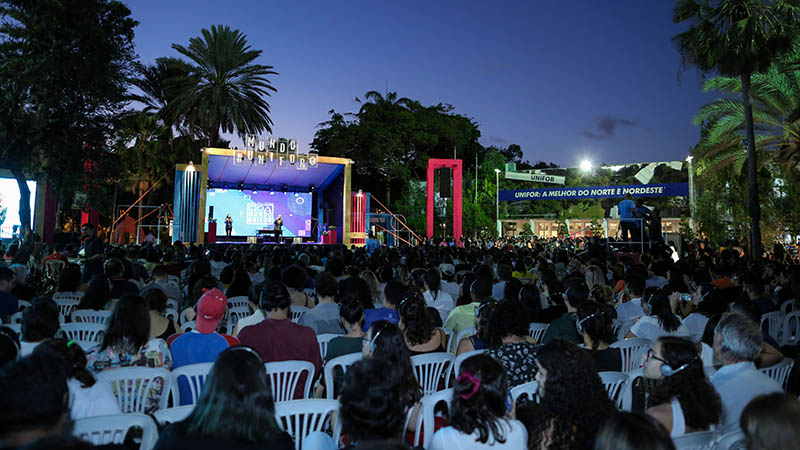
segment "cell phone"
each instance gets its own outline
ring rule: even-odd
[[[692,295],[685,293],[681,293],[680,296],[680,300],[684,302],[688,302],[692,300]]]

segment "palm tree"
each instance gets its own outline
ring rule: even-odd
[[[800,8],[796,0],[678,0],[673,13],[673,21],[677,23],[688,22],[691,27],[686,31],[678,34],[673,39],[680,51],[684,64],[693,64],[704,73],[716,71],[725,76],[740,78],[743,103],[748,166],[749,209],[751,221],[750,257],[753,261],[761,258],[760,208],[758,198],[756,171],[756,146],[751,102],[749,94],[752,74],[767,70],[774,58],[784,53],[790,49],[800,23]]]
[[[268,79],[267,75],[277,75],[272,66],[253,63],[262,54],[261,50],[251,50],[244,34],[227,26],[218,25],[201,31],[202,37],[191,38],[188,48],[174,43],[172,47],[189,60],[188,74],[171,77],[169,85],[176,88],[176,97],[166,108],[167,117],[181,120],[191,133],[205,138],[210,146],[219,141],[220,132],[237,132],[241,135],[271,132],[270,107],[265,98],[276,90]]]

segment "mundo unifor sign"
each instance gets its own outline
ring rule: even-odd
[[[234,150],[234,164],[242,163],[246,161],[260,165],[275,164],[279,167],[287,165],[293,166],[298,170],[307,170],[318,166],[318,153],[311,151],[307,153],[299,153],[296,140],[292,139],[271,137],[262,139],[252,135],[246,135],[244,141],[245,150]]]
[[[656,184],[634,185],[575,187],[546,188],[523,190],[500,190],[499,201],[549,200],[597,199],[602,198],[621,198],[629,194],[636,197],[689,196],[689,190],[688,183],[671,183],[667,184]]]

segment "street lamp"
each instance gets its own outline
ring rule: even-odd
[[[587,173],[591,172],[593,165],[591,161],[587,159],[585,159],[580,163],[580,167],[582,171]]]
[[[502,234],[501,226],[499,219],[499,173],[502,171],[499,169],[495,169],[496,177],[496,224],[499,238]]]
[[[686,159],[688,164],[689,180],[689,196],[690,218],[690,227],[694,232],[695,199],[695,193],[693,163],[693,155],[688,155]]]

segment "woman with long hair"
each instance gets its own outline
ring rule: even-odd
[[[424,272],[423,278],[424,292],[423,297],[427,305],[436,309],[440,315],[442,322],[446,321],[449,314],[455,307],[455,303],[452,297],[446,292],[441,289],[441,279],[439,270],[436,268],[431,268]]]
[[[464,337],[458,344],[456,354],[459,355],[466,352],[476,350],[481,350],[489,348],[490,337],[489,332],[489,319],[497,303],[494,299],[488,299],[481,303],[475,310],[475,335]]]
[[[527,431],[520,421],[508,418],[513,406],[505,381],[505,371],[502,365],[493,358],[487,355],[479,354],[466,359],[461,366],[461,371],[456,380],[450,407],[450,415],[449,426],[440,429],[433,435],[429,450],[444,450],[456,448],[482,449],[486,448],[511,449],[521,449],[526,447],[528,440]]]
[[[651,417],[640,413],[621,412],[611,415],[598,432],[595,443],[594,450],[675,450],[674,444],[668,433],[660,423]]]
[[[593,301],[587,301],[579,306],[577,310],[577,316],[576,329],[583,339],[585,349],[587,349],[597,371],[622,371],[622,358],[620,348],[610,348],[609,344],[614,342],[615,338],[612,329],[614,308],[609,305],[602,305]]]
[[[161,433],[154,449],[161,450],[193,448],[198,449],[223,448],[227,450],[250,450],[261,449],[294,450],[294,444],[290,435],[281,430],[275,418],[275,407],[271,387],[264,369],[264,362],[255,350],[246,346],[236,346],[223,351],[216,360],[204,385],[197,404],[190,415],[182,421],[171,424]]]
[[[447,337],[443,329],[435,327],[433,318],[422,297],[416,289],[412,289],[398,307],[400,319],[398,325],[403,332],[407,343],[410,355],[414,355],[446,351]]]
[[[606,418],[617,412],[610,399],[587,354],[580,348],[565,340],[557,339],[546,344],[539,349],[536,357],[538,392],[541,399],[540,407],[531,415],[522,405],[516,414],[526,424],[529,434],[529,449],[563,449],[586,450],[592,449],[598,430]]]
[[[660,289],[658,292],[645,296],[642,300],[642,307],[646,315],[640,318],[631,328],[625,338],[631,338],[635,337],[648,339],[654,341],[663,336],[676,336],[689,338],[692,335],[681,319],[673,313],[671,303],[670,294]]]
[[[470,289],[473,283],[477,277],[475,273],[471,272],[467,272],[467,273],[463,275],[461,283],[460,294],[456,301],[456,306],[461,306],[466,305],[473,302],[471,294]]]
[[[79,345],[73,341],[69,341],[62,339],[52,339],[42,343],[34,349],[34,353],[47,352],[51,355],[63,359],[67,370],[67,385],[69,392],[69,405],[70,419],[75,420],[87,417],[115,414],[120,414],[121,411],[109,382],[105,380],[97,380],[92,373],[88,371],[86,367],[87,361],[85,353]]]
[[[294,306],[300,306],[312,309],[315,305],[313,300],[308,294],[304,292],[308,280],[308,276],[305,270],[301,267],[297,265],[292,265],[282,270],[280,279],[286,286],[291,298],[291,304]]]
[[[720,397],[705,375],[702,362],[697,353],[696,346],[688,339],[666,336],[658,339],[646,356],[643,374],[646,378],[657,380],[655,387],[648,397],[646,413],[654,417],[665,427],[673,438],[687,433],[708,430],[710,426],[719,422],[722,409]]]
[[[589,290],[593,289],[596,286],[600,286],[607,285],[606,277],[606,273],[603,272],[602,268],[596,265],[591,265],[587,267],[585,274],[585,280]]]
[[[180,328],[175,320],[165,317],[167,302],[167,296],[163,291],[157,288],[150,288],[144,292],[143,298],[148,306],[150,321],[150,339],[157,338],[166,340],[174,334],[179,332]]]
[[[89,281],[87,289],[76,308],[79,310],[83,309],[100,311],[105,310],[109,307],[111,298],[111,282],[107,276],[102,275],[96,275]]]
[[[796,448],[800,439],[800,400],[792,395],[785,393],[773,393],[760,395],[753,399],[744,409],[740,418],[740,425],[746,439],[748,450],[787,449]]]
[[[73,264],[67,264],[59,274],[56,294],[62,294],[81,295],[79,291],[81,284],[81,273],[80,266]]]
[[[533,380],[536,368],[534,360],[534,355],[538,346],[528,337],[529,323],[525,309],[521,302],[510,300],[503,300],[494,307],[489,318],[488,329],[489,343],[491,347],[487,354],[496,358],[506,368],[506,381],[508,390],[518,385]]]
[[[383,303],[383,299],[382,294],[383,290],[381,284],[373,271],[368,269],[362,271],[359,276],[359,277],[365,281],[369,289],[374,307],[377,308],[381,307]]]
[[[226,298],[241,297],[249,297],[250,291],[252,286],[252,282],[249,273],[244,269],[234,271],[233,279],[226,291]]]

